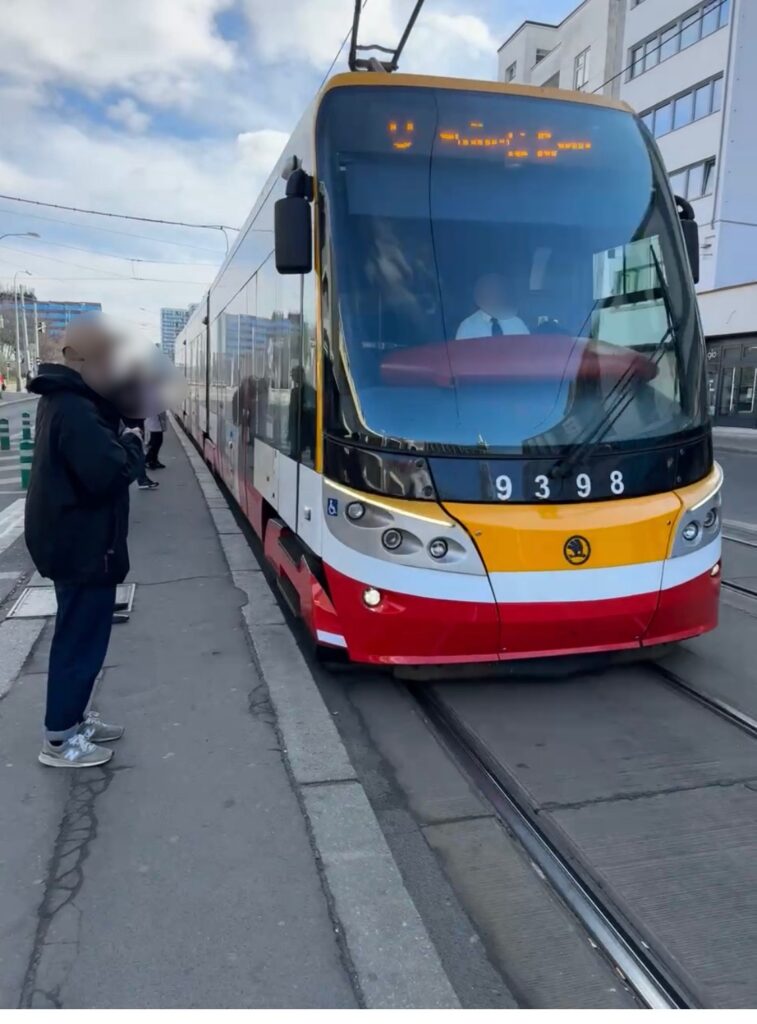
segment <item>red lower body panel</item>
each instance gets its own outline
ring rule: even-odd
[[[393,664],[455,663],[498,660],[499,619],[496,605],[422,598],[383,590],[381,604],[375,609],[366,607],[362,597],[366,584],[350,578],[327,566],[325,570],[331,595],[351,659],[362,662]]]
[[[714,575],[708,572],[682,585],[661,591],[657,609],[652,621],[642,640],[644,646],[675,642],[705,633],[716,628],[718,624],[720,588],[720,562]]]
[[[383,591],[383,600],[377,609],[367,608],[362,599],[365,585],[326,566],[326,574],[335,612],[352,661],[382,664],[457,664],[626,650],[672,642],[702,634],[717,626],[720,583],[719,575],[706,574],[670,590],[612,600],[559,603],[490,604],[436,600]]]
[[[573,602],[506,604],[499,605],[502,641],[502,657],[511,658],[569,652],[584,653],[596,650],[614,650],[637,647],[655,612],[658,601],[658,593],[652,593],[608,600]]]

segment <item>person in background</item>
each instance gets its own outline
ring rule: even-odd
[[[509,335],[526,335],[530,333],[524,321],[520,318],[509,296],[507,281],[501,274],[488,273],[478,279],[474,287],[473,297],[477,308],[475,312],[463,320],[457,330],[456,339],[465,339]]]
[[[122,421],[125,429],[138,431],[144,447],[145,431],[145,420],[141,418],[131,418],[124,415]],[[159,487],[159,483],[153,480],[147,475],[146,468],[146,464],[143,464],[142,470],[137,480],[137,485],[140,490],[154,490]]]
[[[144,422],[144,428],[147,438],[146,465],[148,469],[157,470],[165,468],[165,465],[160,462],[158,456],[162,446],[164,433],[167,429],[167,414],[165,411],[149,417]]]
[[[62,342],[64,365],[42,364],[29,388],[40,397],[37,413],[35,448],[25,509],[25,540],[38,573],[54,582],[57,602],[55,629],[50,650],[44,740],[38,761],[50,767],[79,768],[106,764],[113,752],[102,744],[119,739],[124,729],[104,723],[88,708],[94,684],[104,662],[111,631],[117,588],[130,570],[127,544],[130,484],[144,472],[144,456],[138,430],[121,428],[121,414],[112,401],[116,341],[97,318],[79,317],[66,329]]]

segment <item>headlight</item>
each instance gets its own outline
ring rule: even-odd
[[[697,521],[691,521],[683,528],[682,533],[683,539],[690,543],[694,543],[698,539],[700,531],[700,527]]]
[[[363,600],[366,606],[373,608],[377,607],[380,604],[382,597],[381,593],[376,589],[372,587],[367,587],[363,593]]]
[[[366,510],[365,506],[362,502],[354,501],[348,504],[345,510],[347,518],[353,521],[358,521],[364,517]]]
[[[440,559],[444,558],[448,551],[448,544],[443,538],[436,538],[429,543],[428,548],[429,554],[435,559]]]
[[[719,513],[717,508],[713,507],[706,514],[703,521],[703,525],[705,529],[711,529],[717,526],[719,519]]]
[[[394,529],[387,529],[382,536],[382,543],[387,550],[391,551],[395,551],[401,546],[403,538],[401,531]]]

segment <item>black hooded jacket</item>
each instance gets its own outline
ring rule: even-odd
[[[37,410],[35,447],[25,511],[25,541],[39,574],[59,582],[87,585],[107,585],[121,583],[129,571],[127,543],[130,483],[139,476],[144,460],[140,438],[132,434],[119,436],[120,416],[116,408],[89,388],[78,373],[62,365],[42,364],[28,390],[41,395]]]

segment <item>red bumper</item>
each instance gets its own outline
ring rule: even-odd
[[[717,627],[720,578],[709,571],[684,584],[654,593],[600,601],[495,604],[451,601],[384,591],[378,608],[368,608],[362,599],[366,585],[326,566],[326,576],[334,614],[328,632],[341,638],[337,646],[345,646],[352,661],[379,664],[448,664],[484,662],[632,649],[672,642],[701,634]]]

